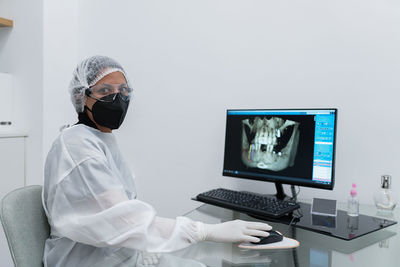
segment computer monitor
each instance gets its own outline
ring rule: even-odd
[[[332,190],[334,186],[335,148],[336,130],[337,108],[328,109],[246,109],[227,110],[226,131],[223,175],[227,176],[271,182],[275,182],[278,199],[284,199],[285,195],[281,184],[297,185]]]

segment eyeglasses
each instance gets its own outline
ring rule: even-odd
[[[97,100],[105,102],[112,102],[115,98],[117,93],[121,93],[120,94],[123,100],[127,101],[131,99],[133,89],[128,87],[126,84],[99,84],[89,88],[85,90],[86,95]]]

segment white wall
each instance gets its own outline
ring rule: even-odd
[[[77,0],[64,1],[44,0],[43,19],[43,27],[44,31],[43,42],[43,49],[44,53],[43,58],[44,63],[43,74],[43,99],[44,103],[43,110],[43,149],[45,158],[53,142],[58,135],[60,127],[66,124],[73,124],[76,116],[68,91],[68,87],[72,74],[74,68],[78,61],[77,55],[78,49],[78,9]]]
[[[49,8],[48,24],[45,28],[45,55],[44,152],[48,151],[51,140],[57,135],[56,128],[63,123],[73,123],[73,110],[65,93],[72,70],[71,61],[95,54],[102,54],[114,57],[123,64],[134,83],[135,96],[124,124],[117,133],[123,153],[135,171],[139,198],[153,204],[162,216],[179,215],[198,204],[189,199],[202,191],[220,186],[264,192],[274,192],[273,184],[221,177],[224,144],[225,112],[226,108],[286,108],[335,107],[339,108],[337,144],[336,186],[333,191],[301,188],[300,198],[323,197],[345,199],[353,182],[359,184],[359,195],[362,202],[372,203],[371,191],[377,188],[381,174],[392,174],[394,190],[400,193],[399,144],[395,141],[400,130],[398,105],[400,82],[400,3],[396,1],[368,0],[309,1],[221,0],[120,1],[88,0],[79,2],[77,14]],[[54,31],[58,28],[57,15],[61,15],[73,27],[61,26],[64,38],[70,40],[67,45],[62,43],[52,44],[46,36],[48,32],[62,36]],[[65,53],[59,52],[60,60],[52,58],[60,45]],[[50,96],[50,91],[60,97],[56,100]],[[45,5],[57,5],[45,0]]]

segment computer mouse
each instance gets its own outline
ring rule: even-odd
[[[283,240],[283,235],[280,233],[276,231],[272,230],[268,231],[270,235],[266,237],[257,237],[261,239],[260,240],[259,242],[250,242],[253,244],[260,245],[273,243],[278,242]]]

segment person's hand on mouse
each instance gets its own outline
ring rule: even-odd
[[[217,242],[259,242],[261,239],[257,237],[265,237],[270,235],[267,231],[272,230],[272,227],[266,223],[245,221],[241,220],[234,220],[226,222],[217,224],[204,224],[204,233],[203,240]]]

